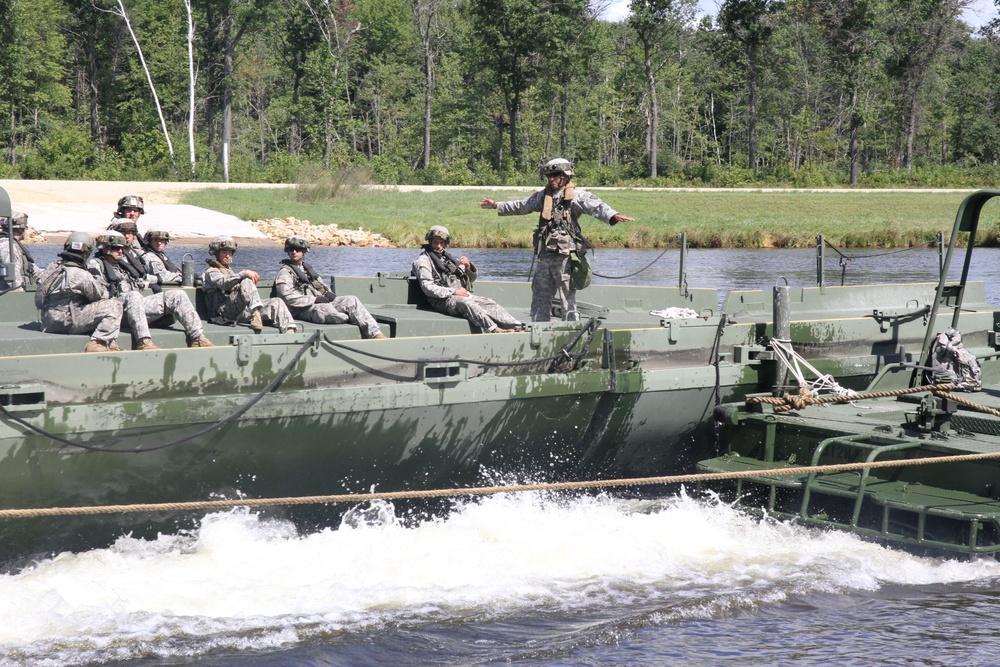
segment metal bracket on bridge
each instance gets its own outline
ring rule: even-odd
[[[31,412],[42,411],[46,409],[46,394],[44,385],[5,385],[0,387],[0,404],[8,413]]]

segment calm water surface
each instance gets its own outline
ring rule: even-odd
[[[1000,665],[1000,563],[919,558],[865,543],[850,536],[756,521],[723,506],[682,496],[656,501],[540,494],[458,503],[449,517],[408,522],[405,507],[379,506],[378,519],[302,537],[279,522],[264,523],[242,510],[208,516],[196,532],[144,542],[123,537],[113,548],[60,556],[17,575],[0,576],[0,665],[242,665],[520,665],[567,666],[644,665],[925,665]],[[814,251],[732,251],[691,251],[687,278],[691,287],[768,288],[782,276],[792,285],[815,284]],[[922,251],[851,261],[846,284],[934,279],[937,253]],[[414,250],[316,249],[309,257],[322,273],[369,275],[376,271],[408,271]],[[525,251],[469,251],[484,278],[524,280],[531,260]],[[659,251],[598,251],[595,271],[622,276],[654,261]],[[1000,304],[1000,254],[981,249],[973,263],[972,277],[986,281],[989,301]],[[622,281],[628,284],[677,284],[677,252],[671,251],[644,273]],[[280,250],[245,247],[236,260],[273,278]],[[840,266],[829,257],[827,284],[840,284]],[[56,247],[34,246],[40,262],[53,258]],[[188,249],[202,262],[204,249],[177,247],[175,256]],[[484,470],[484,483],[498,482]]]

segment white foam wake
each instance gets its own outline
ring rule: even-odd
[[[408,528],[371,512],[351,522],[353,526],[298,538],[288,524],[261,521],[244,511],[210,515],[194,535],[166,537],[151,542],[123,539],[112,548],[59,556],[20,574],[0,576],[0,665],[50,665],[126,659],[139,655],[191,654],[218,648],[259,649],[298,641],[321,632],[358,629],[388,621],[511,613],[524,609],[569,609],[657,601],[677,616],[716,616],[735,604],[744,608],[771,604],[798,595],[872,590],[887,583],[909,585],[971,581],[1000,575],[1000,564],[990,561],[965,563],[919,558],[868,544],[841,533],[820,532],[754,520],[727,507],[683,497],[654,502],[517,493],[466,504],[449,517]]]

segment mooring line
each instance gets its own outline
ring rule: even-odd
[[[968,407],[979,406],[964,399],[960,399],[950,394],[943,394],[944,391],[955,387],[954,383],[943,383],[875,392],[816,396],[806,388],[800,387],[800,394],[787,394],[781,397],[767,396],[755,396],[745,399],[747,405],[762,404],[772,404],[774,412],[783,412],[793,410],[801,410],[810,405],[820,405],[842,403],[853,403],[861,400],[891,397],[923,392],[939,393],[960,402]]]
[[[801,475],[816,473],[844,472],[871,469],[974,461],[1000,458],[1000,451],[994,452],[942,456],[902,460],[890,460],[809,466],[795,466],[716,473],[697,473],[650,477],[479,487],[311,496],[135,504],[71,507],[29,508],[0,510],[0,518],[15,518],[145,512],[182,511],[287,505],[357,503],[375,500],[391,500],[494,495],[504,493],[577,490],[610,487],[640,486],[729,480],[742,478]]]

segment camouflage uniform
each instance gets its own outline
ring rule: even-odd
[[[85,268],[82,260],[67,258],[65,252],[62,259],[51,263],[39,277],[37,290],[35,294],[35,305],[41,312],[42,331],[57,333],[92,333],[91,338],[107,346],[115,342],[119,334],[123,311],[122,304],[116,300],[106,298],[96,278]]]
[[[491,332],[497,329],[519,330],[524,325],[492,299],[471,294],[467,296],[455,296],[454,292],[463,285],[457,276],[444,273],[438,270],[429,254],[432,251],[426,246],[424,250],[413,263],[411,271],[417,279],[421,289],[435,310],[448,315],[464,318],[484,332]],[[458,270],[465,271],[469,286],[479,275],[472,264],[467,270],[460,266]]]
[[[294,327],[294,321],[283,300],[276,298],[261,300],[254,281],[244,277],[229,268],[225,268],[214,260],[210,260],[211,266],[202,276],[202,288],[206,297],[211,322],[221,324],[247,323],[251,321],[253,311],[260,307],[263,321],[273,324],[283,332]]]
[[[90,260],[88,265],[106,295],[118,299],[124,307],[125,318],[135,339],[151,338],[149,327],[149,322],[155,321],[167,315],[174,315],[185,331],[189,342],[198,340],[205,334],[202,322],[188,295],[180,290],[167,290],[147,296],[143,296],[144,283],[138,283],[132,279],[130,274],[108,256],[100,254]],[[107,270],[115,272],[113,277],[108,277]]]
[[[382,333],[378,324],[358,298],[354,296],[337,296],[328,289],[322,290],[305,280],[301,280],[294,269],[284,261],[275,281],[276,293],[285,304],[296,319],[322,324],[340,324],[349,322],[359,327],[364,338],[373,338]],[[332,300],[325,302],[315,303],[318,297]]]
[[[25,284],[28,280],[37,281],[38,276],[41,272],[41,268],[36,265],[30,257],[25,257],[25,251],[19,242],[15,239],[13,246],[14,257],[13,262],[13,284],[0,277],[0,290],[23,290]],[[0,263],[6,264],[11,263],[10,252],[10,240],[8,236],[0,236]]]
[[[554,297],[558,294],[563,314],[576,313],[576,291],[570,283],[571,267],[570,252],[575,251],[582,255],[586,253],[587,248],[564,229],[557,228],[544,239],[543,247],[535,249],[538,255],[532,282],[531,320],[547,322],[551,319],[551,304]],[[570,204],[570,215],[575,233],[580,234],[579,219],[583,214],[588,214],[610,225],[616,224],[610,220],[618,213],[592,193],[574,186],[574,196]],[[545,195],[544,189],[523,200],[517,201],[497,202],[496,208],[499,216],[522,215],[543,210]],[[565,205],[564,196],[566,187],[552,194],[553,221],[562,214]]]
[[[141,256],[147,273],[156,276],[159,285],[169,284],[178,285],[182,284],[182,272],[169,269],[166,264],[170,260],[151,249]]]

